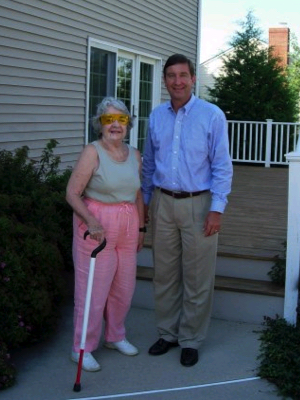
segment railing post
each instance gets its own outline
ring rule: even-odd
[[[297,321],[297,308],[299,291],[298,290],[300,261],[300,191],[300,182],[299,178],[300,174],[300,138],[298,138],[297,146],[295,151],[287,154],[286,157],[289,164],[289,182],[288,205],[288,216],[287,239],[286,266],[286,279],[285,288],[284,311],[284,318],[291,324],[295,325]]]
[[[267,123],[266,143],[265,156],[265,167],[270,167],[271,154],[272,138],[272,125],[273,119],[266,119]]]

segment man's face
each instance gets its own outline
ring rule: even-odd
[[[165,85],[171,97],[171,100],[184,104],[190,99],[192,88],[195,82],[196,77],[194,76],[192,77],[189,70],[188,64],[183,64],[179,63],[181,64],[176,64],[171,66],[167,68],[165,77],[164,79]]]

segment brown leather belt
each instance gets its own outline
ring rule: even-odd
[[[156,188],[161,191],[161,192],[170,196],[176,199],[180,199],[197,196],[202,194],[206,192],[208,192],[208,190],[198,191],[194,192],[176,191],[170,191],[166,189],[158,187]]]

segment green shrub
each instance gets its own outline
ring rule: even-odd
[[[0,277],[1,283],[0,334],[3,341],[11,348],[24,344],[31,343],[42,339],[52,332],[59,314],[59,309],[63,296],[63,260],[56,245],[45,240],[38,229],[32,226],[27,226],[16,221],[10,220],[6,217],[0,217],[0,230],[5,233],[0,239],[0,256],[1,262]]]
[[[259,358],[260,362],[258,373],[262,378],[265,378],[276,385],[281,395],[290,397],[295,400],[300,400],[300,328],[290,324],[284,319],[278,317],[274,319],[265,316],[265,321],[266,329],[260,332],[260,339],[261,341]]]
[[[283,258],[278,255],[274,258],[276,258],[275,262],[268,274],[273,282],[282,287],[286,286],[285,285],[286,269],[286,247],[287,243],[285,241],[283,244],[284,248],[283,255]]]
[[[7,347],[4,342],[0,341],[0,390],[5,389],[12,386],[15,382],[16,372],[15,366],[11,363],[10,359],[10,355],[8,352]]]
[[[53,150],[58,142],[51,140],[47,145],[39,162],[35,162],[29,159],[27,146],[17,150],[13,153],[4,150],[0,151],[0,307],[0,342],[10,350],[20,346],[31,344],[44,339],[54,332],[60,315],[60,308],[65,290],[63,275],[64,270],[72,267],[71,249],[72,237],[72,211],[65,201],[65,190],[70,174],[70,170],[59,172],[59,157],[53,155]],[[0,379],[14,375],[13,371],[3,359],[0,363]],[[6,357],[7,352],[3,351],[0,356]],[[9,387],[7,383],[2,388]],[[14,381],[13,377],[10,382]]]

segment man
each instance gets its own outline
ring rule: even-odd
[[[155,108],[150,115],[148,132],[143,159],[143,180],[142,187],[145,204],[146,222],[148,221],[148,206],[151,200],[152,241],[154,261],[154,286],[157,327],[160,338],[149,350],[149,355],[160,355],[166,353],[170,348],[181,345],[181,365],[192,366],[198,362],[198,350],[205,338],[210,319],[213,295],[218,234],[221,226],[221,217],[227,203],[227,195],[231,192],[232,166],[228,148],[227,122],[224,114],[217,106],[195,97],[191,92],[196,79],[192,62],[183,55],[174,54],[167,60],[163,71],[165,85],[172,100]]]

